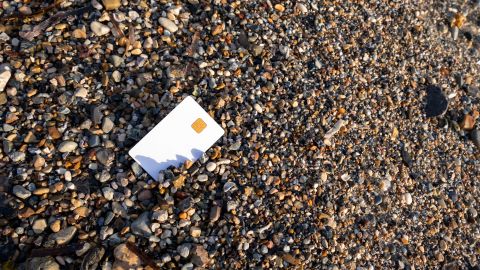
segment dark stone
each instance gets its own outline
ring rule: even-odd
[[[408,167],[412,167],[413,163],[412,159],[410,155],[405,148],[404,144],[403,146],[402,144],[401,150],[401,154],[403,161]]]
[[[448,196],[452,201],[454,204],[458,199],[458,195],[455,190],[452,190],[448,192]]]
[[[88,142],[89,147],[95,147],[100,145],[101,141],[99,136],[97,135],[93,135],[89,137]]]
[[[193,199],[191,197],[187,197],[178,203],[178,207],[180,211],[184,211],[192,207],[193,205]]]
[[[250,41],[249,43],[248,37],[244,31],[241,31],[238,37],[238,43],[244,48],[248,50],[251,46]]]
[[[333,238],[333,231],[331,227],[330,226],[326,226],[325,229],[321,230],[321,234],[327,239],[329,240]]]
[[[430,85],[426,87],[427,93],[427,101],[425,109],[426,116],[429,117],[434,117],[439,116],[445,113],[448,107],[448,102],[447,98],[439,87],[431,85]]]
[[[380,195],[376,195],[375,198],[375,203],[376,205],[380,205],[383,201],[382,197]]]
[[[472,141],[476,147],[480,149],[480,134],[479,130],[475,129],[471,131],[470,136]]]
[[[6,239],[2,239],[0,243],[0,261],[4,262],[10,259],[14,254],[16,250],[15,245],[10,237]]]

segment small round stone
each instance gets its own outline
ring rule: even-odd
[[[212,172],[216,169],[217,166],[215,162],[211,162],[207,163],[206,167],[207,171]]]

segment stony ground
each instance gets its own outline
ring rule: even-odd
[[[479,132],[475,122],[479,116],[480,6],[473,1],[230,1],[224,0],[152,1],[140,0],[68,1],[0,1],[0,127],[2,146],[0,150],[0,259],[4,269],[281,269],[480,269],[480,193]],[[186,96],[191,94],[224,127],[225,136],[197,162],[163,172],[158,183],[152,180],[128,155],[128,150]]]

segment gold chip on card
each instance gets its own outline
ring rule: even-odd
[[[191,126],[193,130],[194,130],[199,134],[205,129],[207,125],[206,124],[200,117],[193,122]]]

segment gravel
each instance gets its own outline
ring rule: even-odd
[[[363,269],[477,269],[480,265],[478,253],[480,189],[478,184],[480,140],[479,25],[480,7],[476,1],[187,1],[69,1],[2,1],[0,12],[0,192],[0,264],[15,269],[97,269]],[[225,135],[198,160],[162,172],[155,182],[130,157],[127,152],[189,94],[225,129]]]

